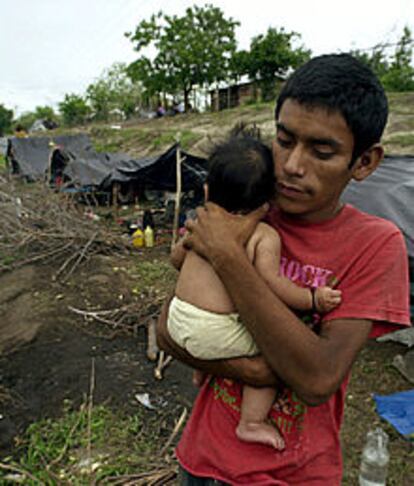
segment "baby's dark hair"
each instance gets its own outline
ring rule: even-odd
[[[269,147],[256,138],[249,135],[242,135],[232,136],[226,141],[215,147],[209,158],[209,170],[206,181],[208,186],[208,200],[217,204],[230,212],[248,212],[257,208],[274,197],[275,193],[275,179],[272,153]]]

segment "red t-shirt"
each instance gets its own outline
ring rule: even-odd
[[[266,486],[273,485],[340,486],[342,475],[342,464],[339,435],[348,377],[328,402],[316,407],[308,407],[290,390],[279,393],[269,415],[284,436],[286,447],[282,453],[268,446],[240,441],[234,433],[240,417],[241,385],[228,379],[216,378],[206,383],[200,391],[176,452],[181,465],[194,475],[214,478],[233,485]],[[369,319],[374,321],[371,338],[394,330],[397,325],[410,325],[407,256],[402,235],[393,223],[361,212],[347,204],[333,220],[315,224],[294,222],[273,209],[267,221],[278,230],[282,240],[281,273],[299,285],[309,287],[333,285],[342,290],[342,304],[325,316],[324,320],[351,318]],[[318,317],[307,315],[303,320],[313,324]]]

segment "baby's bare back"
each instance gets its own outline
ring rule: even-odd
[[[195,252],[189,251],[182,266],[178,280],[176,290],[176,296],[180,299],[202,309],[217,313],[227,314],[235,311],[235,308],[225,287],[209,262],[196,254]],[[246,248],[247,255],[250,261],[253,262],[257,245],[268,234],[269,226],[263,223],[259,223],[249,241]]]

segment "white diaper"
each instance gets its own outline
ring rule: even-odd
[[[240,321],[239,315],[235,313],[227,314],[220,314],[207,311],[174,297],[170,304],[167,325],[170,336],[179,346],[187,350],[193,357],[207,360],[232,358],[236,357],[257,355],[259,351],[250,334]]]

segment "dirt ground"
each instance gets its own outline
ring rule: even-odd
[[[121,408],[131,412],[142,406],[134,397],[137,393],[149,392],[152,403],[170,407],[173,414],[178,405],[190,407],[195,393],[191,383],[191,372],[178,362],[173,362],[167,370],[164,380],[155,380],[153,376],[154,364],[146,359],[146,327],[137,322],[135,333],[127,332],[92,320],[69,310],[70,306],[80,309],[112,309],[132,299],[133,282],[128,272],[113,270],[132,262],[96,255],[65,284],[53,282],[51,268],[41,265],[23,267],[0,277],[0,312],[3,317],[0,324],[0,456],[12,451],[14,437],[31,423],[43,417],[56,417],[61,413],[64,401],[68,400],[79,405],[88,392],[91,374],[91,362],[94,357],[95,375],[94,404],[104,403],[116,409]],[[139,254],[134,259],[167,258],[167,249],[156,248]]]

